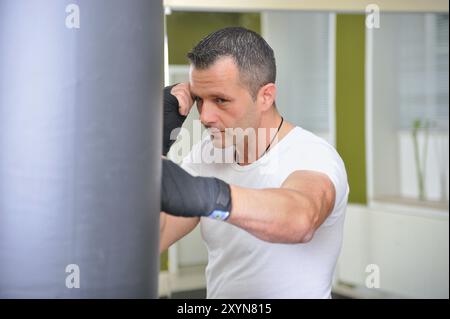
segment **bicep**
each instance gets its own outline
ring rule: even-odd
[[[316,227],[320,226],[327,217],[329,216],[333,209],[336,196],[335,186],[329,177],[325,174],[317,171],[303,170],[297,170],[290,174],[282,184],[281,188],[287,189],[298,192],[309,200],[316,209],[314,210],[318,215],[317,223]]]

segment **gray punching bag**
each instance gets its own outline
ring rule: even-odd
[[[163,18],[162,1],[148,0],[0,0],[0,298],[157,298],[157,282],[159,267],[159,227],[162,120]]]

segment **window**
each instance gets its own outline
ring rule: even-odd
[[[291,122],[313,132],[334,144],[334,116],[332,112],[334,105],[334,14],[324,13],[292,12],[280,12],[270,11],[262,14],[262,34],[274,50],[277,62],[277,105],[282,114]]]
[[[369,195],[372,199],[393,200],[442,208],[448,206],[448,186],[449,182],[448,159],[448,115],[449,111],[448,88],[448,14],[384,14],[379,29],[371,29],[367,31],[367,111],[369,175]]]

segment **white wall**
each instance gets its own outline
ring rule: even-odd
[[[347,210],[343,246],[338,264],[337,281],[362,287],[366,287],[366,279],[369,274],[365,271],[368,264],[378,264],[380,271],[380,289],[372,288],[388,295],[410,298],[449,298],[449,225],[448,212],[426,212],[414,211],[405,207],[383,207],[371,208],[350,205]]]

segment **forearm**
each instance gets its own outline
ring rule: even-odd
[[[276,243],[301,243],[308,242],[312,237],[316,224],[317,208],[310,199],[298,192],[288,189],[250,189],[231,186],[232,208],[231,215],[228,222],[245,230],[257,237],[263,240]]]
[[[160,253],[168,249],[171,245],[177,241],[182,238],[196,227],[200,219],[195,217],[191,218],[185,218],[172,216],[162,212],[160,214],[160,243],[159,245]]]
[[[168,247],[168,245],[164,237],[167,214],[163,213],[165,212],[160,212],[160,232],[159,249],[160,253],[167,249]]]

